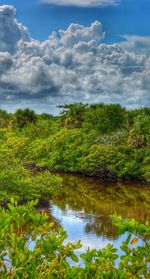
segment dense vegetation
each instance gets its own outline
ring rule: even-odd
[[[29,278],[33,279],[38,278],[50,279],[57,278],[68,279],[113,278],[124,279],[149,278],[150,245],[146,239],[150,234],[148,221],[143,225],[138,224],[135,220],[124,220],[120,217],[113,217],[113,222],[121,229],[121,233],[129,232],[128,237],[121,245],[121,249],[124,254],[121,257],[110,243],[106,249],[88,251],[81,256],[85,266],[71,266],[69,258],[76,262],[79,260],[74,251],[80,247],[81,243],[63,245],[67,235],[62,229],[56,230],[49,221],[48,216],[43,214],[36,214],[35,203],[31,202],[27,205],[17,206],[14,199],[20,204],[35,199],[47,201],[52,197],[69,195],[71,188],[64,194],[62,181],[60,177],[52,175],[49,171],[61,171],[86,174],[92,176],[97,176],[102,179],[129,180],[139,180],[145,182],[150,182],[150,108],[145,108],[128,111],[119,105],[106,105],[100,104],[89,105],[75,104],[61,106],[61,112],[59,116],[44,114],[39,115],[30,109],[19,110],[12,114],[0,109],[0,204],[5,205],[11,200],[6,209],[0,207],[0,278]],[[89,199],[96,204],[92,193],[87,192],[83,189],[84,195],[89,195]],[[114,198],[119,199],[121,194],[118,190],[118,197],[114,189]],[[34,243],[34,247],[30,247],[31,239]],[[107,202],[107,197],[100,196]],[[115,260],[120,261],[117,266]],[[133,198],[137,195],[133,193]]]
[[[75,255],[75,250],[82,247],[80,241],[76,243],[69,243],[65,245],[63,243],[67,236],[63,229],[57,231],[53,228],[53,224],[48,221],[48,216],[43,213],[36,214],[35,203],[31,202],[24,206],[17,206],[17,205],[12,198],[10,205],[8,203],[8,210],[0,209],[0,278],[4,279],[9,278],[20,279],[18,278],[39,279],[52,279],[56,278],[65,279],[90,279],[94,278],[101,279],[132,279],[149,278],[150,274],[150,271],[148,266],[150,262],[150,255],[149,251],[150,247],[150,243],[147,241],[147,237],[150,233],[150,227],[148,223],[142,225],[137,223],[134,219],[130,220],[122,220],[122,217],[113,216],[112,219],[114,223],[120,230],[121,235],[128,231],[127,239],[121,244],[122,255],[118,257],[117,250],[110,244],[108,244],[107,248],[99,250],[87,250],[87,252],[81,255],[84,265],[73,266],[72,262],[78,262],[79,258]],[[31,240],[35,242],[31,250],[30,244]],[[118,260],[118,264],[116,266],[116,260]]]
[[[70,172],[78,172],[90,175],[96,175],[103,179],[133,179],[146,181],[150,181],[150,108],[143,108],[129,111],[116,104],[106,105],[102,104],[88,105],[78,103],[76,104],[65,105],[60,107],[61,111],[60,115],[56,117],[48,114],[44,114],[38,115],[34,112],[28,109],[22,110],[18,110],[15,114],[10,114],[4,111],[0,110],[0,136],[1,152],[0,156],[4,157],[1,161],[5,160],[5,155],[10,161],[10,157],[15,159],[20,166],[27,166],[29,167],[35,165],[46,169]]]

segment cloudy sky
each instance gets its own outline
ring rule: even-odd
[[[24,1],[16,0],[0,1],[0,108],[13,111],[20,107],[28,107],[34,109],[38,112],[44,112],[57,113],[56,105],[75,102],[93,103],[97,102],[112,103],[119,103],[124,106],[131,108],[142,106],[150,106],[150,10],[150,0],[36,0]]]

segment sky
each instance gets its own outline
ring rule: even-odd
[[[145,106],[150,106],[150,4],[150,0],[32,0],[28,1],[14,0],[0,0],[0,108],[10,111],[14,111],[19,108],[23,108],[28,107],[39,112],[48,112],[56,114],[57,112],[56,106],[60,104],[77,102],[92,103],[100,102],[107,103],[119,103],[123,106],[130,108]]]

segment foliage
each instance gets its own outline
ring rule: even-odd
[[[12,121],[12,126],[15,128],[21,128],[25,127],[28,123],[35,123],[36,119],[37,119],[36,115],[34,111],[28,109],[24,109],[24,110],[19,109],[19,111],[18,109],[14,115],[14,119]]]
[[[3,128],[8,128],[10,118],[10,114],[5,111],[0,109],[0,129]]]
[[[37,198],[41,200],[50,200],[51,196],[58,193],[61,188],[61,178],[51,175],[51,173],[47,171],[41,173],[35,174],[28,170],[16,159],[14,155],[17,152],[13,144],[14,152],[10,153],[8,149],[2,149],[0,155],[0,194],[1,192],[0,201],[1,204],[5,204],[9,201],[10,197],[15,197],[18,201],[23,202]],[[22,147],[22,141],[21,144]]]
[[[76,244],[70,243],[64,244],[67,235],[61,227],[58,232],[54,230],[53,223],[48,222],[48,215],[44,213],[36,213],[35,206],[37,202],[31,202],[24,206],[17,206],[17,204],[12,198],[10,203],[8,205],[8,209],[0,208],[0,263],[1,267],[0,272],[1,279],[9,278],[18,279],[16,278],[49,279],[57,278],[64,279],[79,279],[83,278],[87,279],[106,278],[131,279],[149,278],[150,272],[149,268],[150,258],[150,244],[145,237],[150,235],[150,227],[148,223],[142,225],[137,223],[134,219],[130,220],[122,220],[121,217],[113,216],[112,218],[114,223],[121,229],[121,233],[129,232],[127,239],[122,243],[121,248],[123,255],[119,257],[117,250],[110,244],[105,248],[98,250],[92,250],[88,249],[85,253],[80,255],[85,265],[77,265],[75,266],[70,263],[73,261],[78,263],[80,259],[76,255],[75,250],[81,248],[80,240]],[[32,247],[29,245],[32,240]],[[140,238],[142,238],[142,242],[140,242]],[[117,259],[118,264],[115,263]],[[136,232],[136,238],[134,235]]]
[[[82,128],[84,117],[84,113],[87,106],[81,103],[76,103],[72,104],[69,104],[57,106],[62,109],[64,109],[61,112],[61,116],[60,120],[61,126],[67,129],[69,129]]]
[[[48,170],[60,170],[72,172],[79,172],[90,175],[98,176],[103,179],[137,179],[150,182],[150,108],[145,108],[131,111],[127,111],[119,105],[111,105],[97,104],[91,105],[77,104],[63,105],[61,115],[56,117],[46,114],[38,115],[29,109],[20,110],[12,114],[0,110],[0,204],[4,205],[11,200],[8,209],[0,208],[0,278],[11,278],[15,279],[24,278],[41,278],[50,279],[57,278],[66,279],[81,278],[90,279],[109,278],[128,279],[149,278],[150,247],[147,239],[150,233],[148,223],[140,225],[134,220],[124,220],[120,217],[114,216],[113,221],[120,229],[122,233],[128,232],[127,240],[122,243],[121,248],[123,254],[119,257],[119,253],[110,243],[106,249],[96,250],[89,250],[81,256],[84,266],[74,266],[69,263],[71,259],[76,262],[79,260],[74,251],[80,247],[80,241],[76,244],[63,244],[67,234],[62,230],[56,231],[48,221],[48,216],[41,214],[36,214],[34,201],[24,206],[17,206],[12,197],[20,204],[32,199],[47,200],[61,192],[63,199],[62,182],[58,176],[53,176]],[[34,243],[32,250],[29,244],[32,239]],[[117,193],[121,203],[121,193]],[[107,203],[107,195],[104,199]],[[113,199],[117,197],[116,192]],[[89,194],[85,190],[85,195]]]
[[[125,122],[126,114],[124,109],[119,105],[109,105],[97,104],[95,105],[91,105],[85,112],[85,117],[84,115],[85,120],[84,122],[84,126],[87,130],[90,129],[96,129],[98,132],[103,134],[112,132],[116,131],[121,128]]]
[[[138,148],[141,147],[145,146],[149,144],[150,144],[150,133],[149,135],[150,127],[150,112],[148,115],[147,113],[145,114],[141,113],[143,114],[138,115],[137,118],[134,123],[133,128],[130,132],[129,134],[128,143],[133,146]]]
[[[11,157],[18,161],[18,165],[34,164],[41,167],[47,167],[52,170],[71,172],[78,172],[90,175],[96,175],[103,179],[134,179],[150,181],[150,171],[149,167],[150,157],[150,108],[144,108],[131,111],[127,111],[119,105],[115,104],[106,105],[102,104],[97,104],[89,105],[78,103],[73,104],[68,104],[60,107],[62,110],[59,116],[55,117],[51,115],[45,114],[38,115],[32,111],[27,109],[23,110],[19,110],[15,113],[11,114],[1,111],[2,119],[7,122],[7,126],[0,129],[0,134],[1,152],[6,151],[8,158]]]

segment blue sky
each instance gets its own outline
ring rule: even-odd
[[[120,2],[117,6],[97,7],[93,8],[89,7],[84,8],[44,4],[37,0],[25,0],[27,1],[19,0],[1,0],[0,3],[13,5],[17,8],[17,19],[26,26],[27,26],[32,36],[37,39],[42,40],[46,39],[52,31],[60,29],[66,29],[69,24],[73,22],[85,25],[89,25],[92,21],[99,20],[103,25],[104,29],[106,33],[106,37],[105,42],[110,43],[115,42],[121,40],[119,35],[124,34],[147,36],[150,36],[150,0],[120,0]]]
[[[104,103],[118,103],[126,107],[130,108],[150,106],[150,0],[29,0],[24,1],[18,0],[0,0],[0,92],[1,108],[13,111],[19,108],[29,107],[39,112],[47,111],[53,113],[57,113],[56,106],[66,103],[80,102],[89,103],[103,102]]]

